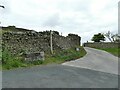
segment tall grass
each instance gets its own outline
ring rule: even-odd
[[[63,63],[63,62],[77,59],[83,57],[86,53],[85,49],[83,47],[79,47],[80,49],[80,51],[76,51],[75,48],[71,48],[71,49],[64,50],[57,52],[55,52],[55,54],[51,56],[51,55],[46,56],[46,58],[44,62],[43,63],[43,64],[54,63],[59,63],[57,64]]]
[[[79,47],[80,49],[80,51],[76,51],[75,48],[73,48],[65,50],[58,50],[54,51],[54,54],[52,55],[49,53],[50,54],[46,53],[45,55],[45,59],[44,61],[40,61],[40,60],[32,62],[26,63],[24,62],[23,58],[19,58],[21,57],[16,55],[13,56],[6,48],[2,53],[2,68],[5,69],[10,69],[14,68],[23,67],[37,65],[43,65],[55,63],[58,64],[62,63],[66,61],[74,60],[82,57],[86,54],[86,52],[83,47]]]
[[[22,59],[16,56],[13,56],[6,48],[2,53],[2,68],[5,69],[11,69],[14,68],[27,66],[22,62]]]

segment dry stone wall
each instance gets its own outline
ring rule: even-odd
[[[6,48],[13,54],[31,53],[38,53],[44,51],[44,52],[48,52],[49,51],[50,53],[50,31],[38,32],[32,31],[28,31],[26,32],[4,32],[2,36],[2,46],[3,50]],[[72,34],[70,34],[66,37],[59,35],[60,34],[56,31],[54,31],[53,34],[53,47],[54,51],[56,49],[67,49],[73,47],[79,46],[80,44],[80,40],[81,40],[80,36]]]
[[[116,48],[120,47],[120,43],[116,43],[108,42],[101,42],[99,43],[95,42],[97,43],[93,43],[87,42],[89,43],[84,43],[85,48],[86,47],[99,48]]]

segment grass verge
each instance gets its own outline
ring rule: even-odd
[[[84,48],[83,47],[79,47],[80,49],[80,51],[76,51],[75,48],[71,48],[71,49],[64,50],[53,55],[50,55],[46,56],[46,58],[44,62],[42,63],[44,64],[55,63],[59,64],[64,62],[77,59],[82,57],[86,55],[86,52]]]
[[[52,63],[58,64],[68,61],[77,59],[82,57],[87,54],[86,53],[86,52],[84,48],[80,46],[81,47],[77,47],[80,48],[79,52],[78,50],[77,52],[75,48],[67,49],[68,50],[55,51],[53,55],[49,54],[45,54],[45,60],[43,61],[37,61],[30,63],[24,63],[22,58],[21,58],[18,56],[14,56],[9,53],[9,51],[5,50],[4,50],[2,54],[3,54],[2,57],[2,69],[11,69],[20,67],[24,67],[36,65],[41,65],[54,64]]]
[[[108,52],[114,55],[115,56],[120,57],[120,48],[95,48],[98,49],[103,50]]]

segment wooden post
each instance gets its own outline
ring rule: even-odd
[[[51,50],[51,54],[53,54],[53,47],[52,36],[53,33],[50,29],[50,44]]]

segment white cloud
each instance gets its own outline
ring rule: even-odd
[[[56,27],[56,26],[60,25],[60,20],[59,22],[60,19],[59,14],[55,13],[57,14],[55,14],[50,17],[49,16],[49,20],[48,18],[43,25],[44,26]]]
[[[25,28],[34,29],[38,31],[47,30],[58,30],[58,31],[63,33],[63,35],[67,35],[69,33],[74,33],[80,35],[82,38],[82,42],[90,41],[92,36],[96,33],[101,32],[106,32],[109,30],[113,32],[113,33],[117,33],[118,29],[118,21],[117,23],[118,17],[118,10],[117,8],[118,4],[118,0],[1,0],[0,3],[4,5],[5,5],[6,8],[3,10],[4,9],[0,9],[0,13],[3,13],[2,17],[0,17],[0,19],[2,23],[3,26],[12,25],[16,25],[16,26]]]

